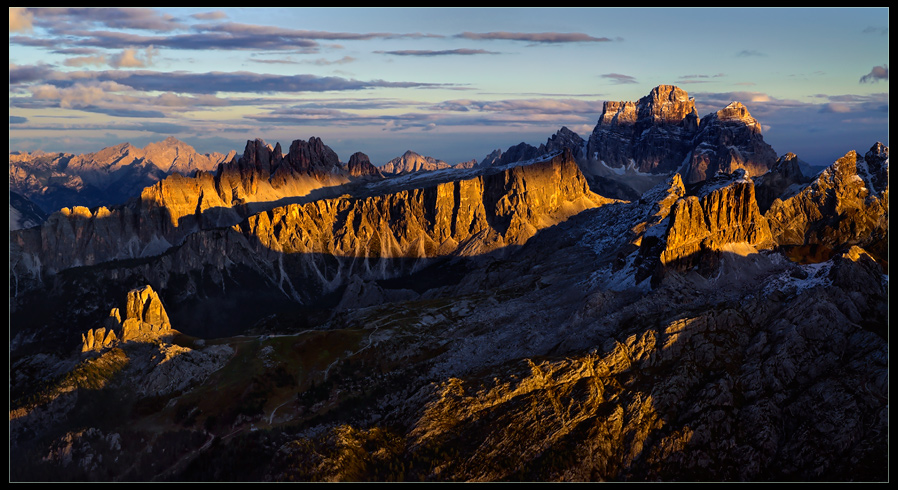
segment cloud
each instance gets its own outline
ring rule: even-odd
[[[192,14],[191,17],[200,20],[216,20],[220,19],[227,18],[227,16],[224,12],[220,11],[212,11],[208,12]]]
[[[403,56],[422,56],[426,57],[431,56],[458,55],[494,54],[498,54],[500,53],[479,49],[454,49],[450,50],[410,50],[388,51],[375,51],[375,53]]]
[[[882,80],[888,81],[889,75],[888,65],[881,66],[875,66],[871,71],[871,72],[861,77],[859,81],[861,83],[873,83]]]
[[[9,115],[9,124],[23,124],[25,123],[29,120],[25,117]]]
[[[735,55],[738,57],[762,57],[766,56],[766,54],[753,50],[742,50]]]
[[[852,111],[851,106],[845,103],[831,102],[822,106],[820,112],[825,113],[847,113]]]
[[[721,73],[714,75],[702,75],[698,74],[692,75],[684,75],[679,77],[678,83],[685,84],[706,83],[711,80],[707,79],[724,77],[727,75]]]
[[[126,72],[105,71],[101,72],[84,72],[68,74],[71,78],[83,76],[99,81],[115,81],[138,90],[182,93],[187,94],[214,94],[223,92],[242,93],[290,93],[359,90],[382,87],[401,88],[424,88],[444,85],[439,84],[412,82],[391,82],[380,80],[362,81],[337,77],[321,77],[307,74],[291,75],[276,75],[247,72],[210,72],[206,73],[135,71]],[[66,85],[66,81],[55,81],[56,85]]]
[[[589,42],[609,42],[612,40],[606,37],[598,38],[581,33],[558,33],[554,32],[532,33],[498,32],[477,33],[469,32],[465,32],[455,36],[455,37],[473,40],[506,40],[525,41],[533,43],[566,43]]]
[[[861,31],[866,34],[873,34],[878,33],[887,37],[889,33],[889,26],[869,26]]]
[[[66,66],[76,67],[89,66],[87,65],[101,66],[106,65],[108,61],[105,55],[94,55],[90,56],[83,56],[66,59],[63,63]]]
[[[106,7],[102,8],[66,8],[56,7],[54,8],[40,8],[28,9],[34,16],[34,22],[43,27],[59,33],[67,32],[73,25],[81,28],[88,26],[103,26],[115,29],[129,29],[168,32],[188,27],[170,14],[162,13],[150,8],[135,7],[115,8]]]
[[[33,22],[33,14],[29,11],[22,7],[9,7],[9,32],[28,32],[33,30],[32,20]]]
[[[311,60],[304,60],[300,61],[291,59],[250,59],[251,62],[265,64],[309,64],[319,66],[341,65],[351,63],[357,61],[356,58],[349,56],[345,56],[336,60],[330,60],[322,58]]]
[[[123,96],[117,93],[129,89],[127,87],[112,81],[95,83],[77,83],[69,87],[61,88],[48,84],[39,85],[30,88],[33,98],[39,100],[56,101],[61,108],[69,109],[74,108],[82,108],[102,102],[133,102],[134,99]]]
[[[158,52],[151,45],[145,49],[143,53],[139,53],[136,49],[125,49],[120,54],[113,56],[109,63],[113,68],[141,68],[146,67],[152,64],[152,58]]]
[[[610,73],[601,75],[601,78],[612,80],[615,84],[631,84],[638,83],[634,77],[626,75],[614,73]]]
[[[22,66],[13,64],[9,64],[9,81],[10,85],[16,84],[27,83],[42,80],[49,78],[53,75],[54,71],[49,65],[26,65]]]
[[[472,111],[502,113],[533,114],[598,114],[602,111],[603,101],[585,101],[573,99],[537,99],[481,100],[459,99],[446,101],[430,106],[429,109],[437,111],[458,112],[468,112]]]

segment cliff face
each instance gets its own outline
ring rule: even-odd
[[[260,247],[257,256],[276,261],[283,255],[287,261],[300,260],[309,279],[323,278],[334,287],[344,283],[354,274],[366,279],[380,279],[399,276],[420,268],[432,258],[451,256],[475,256],[511,246],[521,246],[540,230],[558,223],[583,210],[603,205],[611,201],[590,191],[584,177],[568,152],[540,162],[487,173],[467,179],[367,197],[344,197],[290,205],[251,216],[234,228]],[[338,261],[338,267],[324,267],[327,261]]]

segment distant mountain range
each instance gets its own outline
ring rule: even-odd
[[[48,153],[39,151],[30,153],[9,153],[9,179],[10,189],[26,197],[49,212],[77,205],[90,207],[119,204],[138,195],[144,188],[157,182],[174,173],[190,175],[197,171],[214,171],[220,163],[230,161],[236,153],[220,154],[199,154],[190,146],[173,137],[149,145],[143,148],[137,148],[127,142],[92,153],[77,155],[65,153]]]

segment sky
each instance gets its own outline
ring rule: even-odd
[[[126,142],[141,147],[173,135],[202,153],[243,151],[247,140],[262,139],[287,149],[293,140],[319,137],[344,161],[360,150],[379,166],[409,150],[455,164],[524,142],[539,146],[564,125],[586,139],[597,123],[605,101],[636,101],[660,84],[677,85],[694,98],[700,119],[738,100],[762,125],[764,138],[780,156],[790,151],[813,165],[828,165],[853,149],[863,154],[877,141],[888,145],[889,8],[131,8],[9,8],[9,150],[85,153]]]

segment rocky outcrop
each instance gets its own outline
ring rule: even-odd
[[[747,107],[738,102],[733,102],[726,107],[702,119],[692,143],[693,148],[688,160],[681,171],[687,184],[703,181],[714,176],[718,172],[731,173],[738,169],[744,169],[749,177],[762,175],[775,165],[777,159],[775,151],[762,139],[760,123],[749,114]]]
[[[610,168],[631,168],[643,173],[668,173],[678,169],[684,157],[692,148],[691,142],[698,129],[698,120],[693,99],[682,89],[668,85],[660,85],[652,90],[650,94],[636,102],[606,102],[597,125],[588,139],[586,153],[589,161],[602,162]]]
[[[542,150],[525,142],[509,147],[505,152],[498,150],[492,153],[481,162],[482,165],[503,166],[519,162],[527,161],[538,158],[544,154]]]
[[[793,195],[774,200],[765,216],[769,223],[774,239],[779,246],[798,250],[803,255],[827,258],[854,245],[861,246],[880,258],[888,257],[888,147],[877,142],[862,158],[855,150],[848,153],[822,172],[806,187]],[[810,252],[810,248],[816,248],[817,252]]]
[[[133,290],[128,293],[124,313],[125,317],[123,321],[119,308],[113,308],[103,327],[93,329],[82,335],[82,352],[97,351],[114,346],[117,342],[140,341],[144,342],[164,339],[173,333],[169,318],[160,298],[150,285],[142,288]]]

